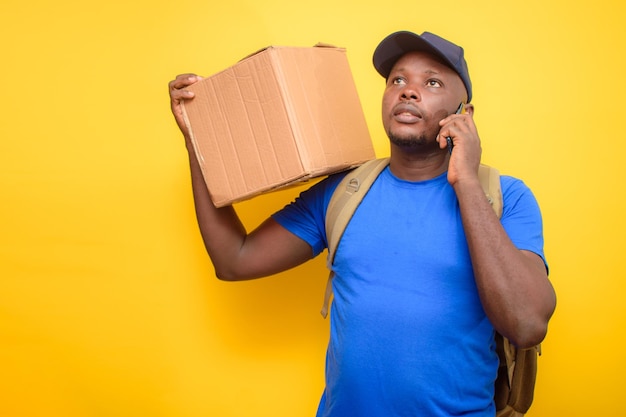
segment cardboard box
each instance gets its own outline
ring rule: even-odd
[[[344,48],[321,46],[304,48],[271,46],[247,57],[233,66],[189,87],[196,95],[194,99],[184,103],[183,111],[203,174],[215,205],[219,207],[247,199],[264,192],[280,189],[320,176],[351,168],[376,157]]]

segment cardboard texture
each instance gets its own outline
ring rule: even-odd
[[[214,204],[219,207],[247,199],[259,194],[297,184],[310,179],[351,168],[376,157],[344,49],[325,46],[304,48],[271,46],[249,56],[231,67],[188,87],[196,95],[194,99],[184,103],[183,110],[200,165]]]

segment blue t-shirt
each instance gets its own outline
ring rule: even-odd
[[[332,284],[334,297],[330,318],[330,336],[326,361],[326,385],[317,413],[317,417],[494,416],[493,392],[498,363],[494,342],[494,330],[483,309],[478,295],[456,196],[445,173],[429,181],[411,182],[397,179],[387,167],[371,187],[347,227],[337,249],[333,267],[335,274]],[[316,256],[327,246],[324,222],[327,204],[343,173],[328,178],[302,193],[297,200],[272,216],[284,227],[310,244]],[[541,214],[534,196],[520,180],[502,175],[501,179],[504,202],[502,225],[516,246],[544,257]]]

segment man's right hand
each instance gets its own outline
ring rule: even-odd
[[[169,89],[171,109],[177,124],[184,136],[186,140],[190,139],[189,131],[184,120],[181,104],[182,100],[189,100],[193,98],[195,94],[185,89],[189,86],[203,79],[202,77],[195,74],[181,74],[169,83]]]

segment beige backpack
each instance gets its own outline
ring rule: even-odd
[[[496,407],[496,417],[522,417],[532,405],[536,377],[538,356],[541,352],[539,345],[529,349],[518,349],[504,337],[496,333],[496,347],[500,362],[495,388],[494,398]],[[332,294],[332,265],[337,247],[342,235],[354,212],[377,177],[389,163],[388,157],[370,161],[353,170],[344,177],[337,187],[329,203],[325,220],[328,245],[328,267],[330,271],[325,293],[324,303],[321,313],[326,318]],[[500,183],[500,176],[497,169],[481,164],[479,170],[479,176],[482,187],[499,219],[502,214],[503,204]]]

